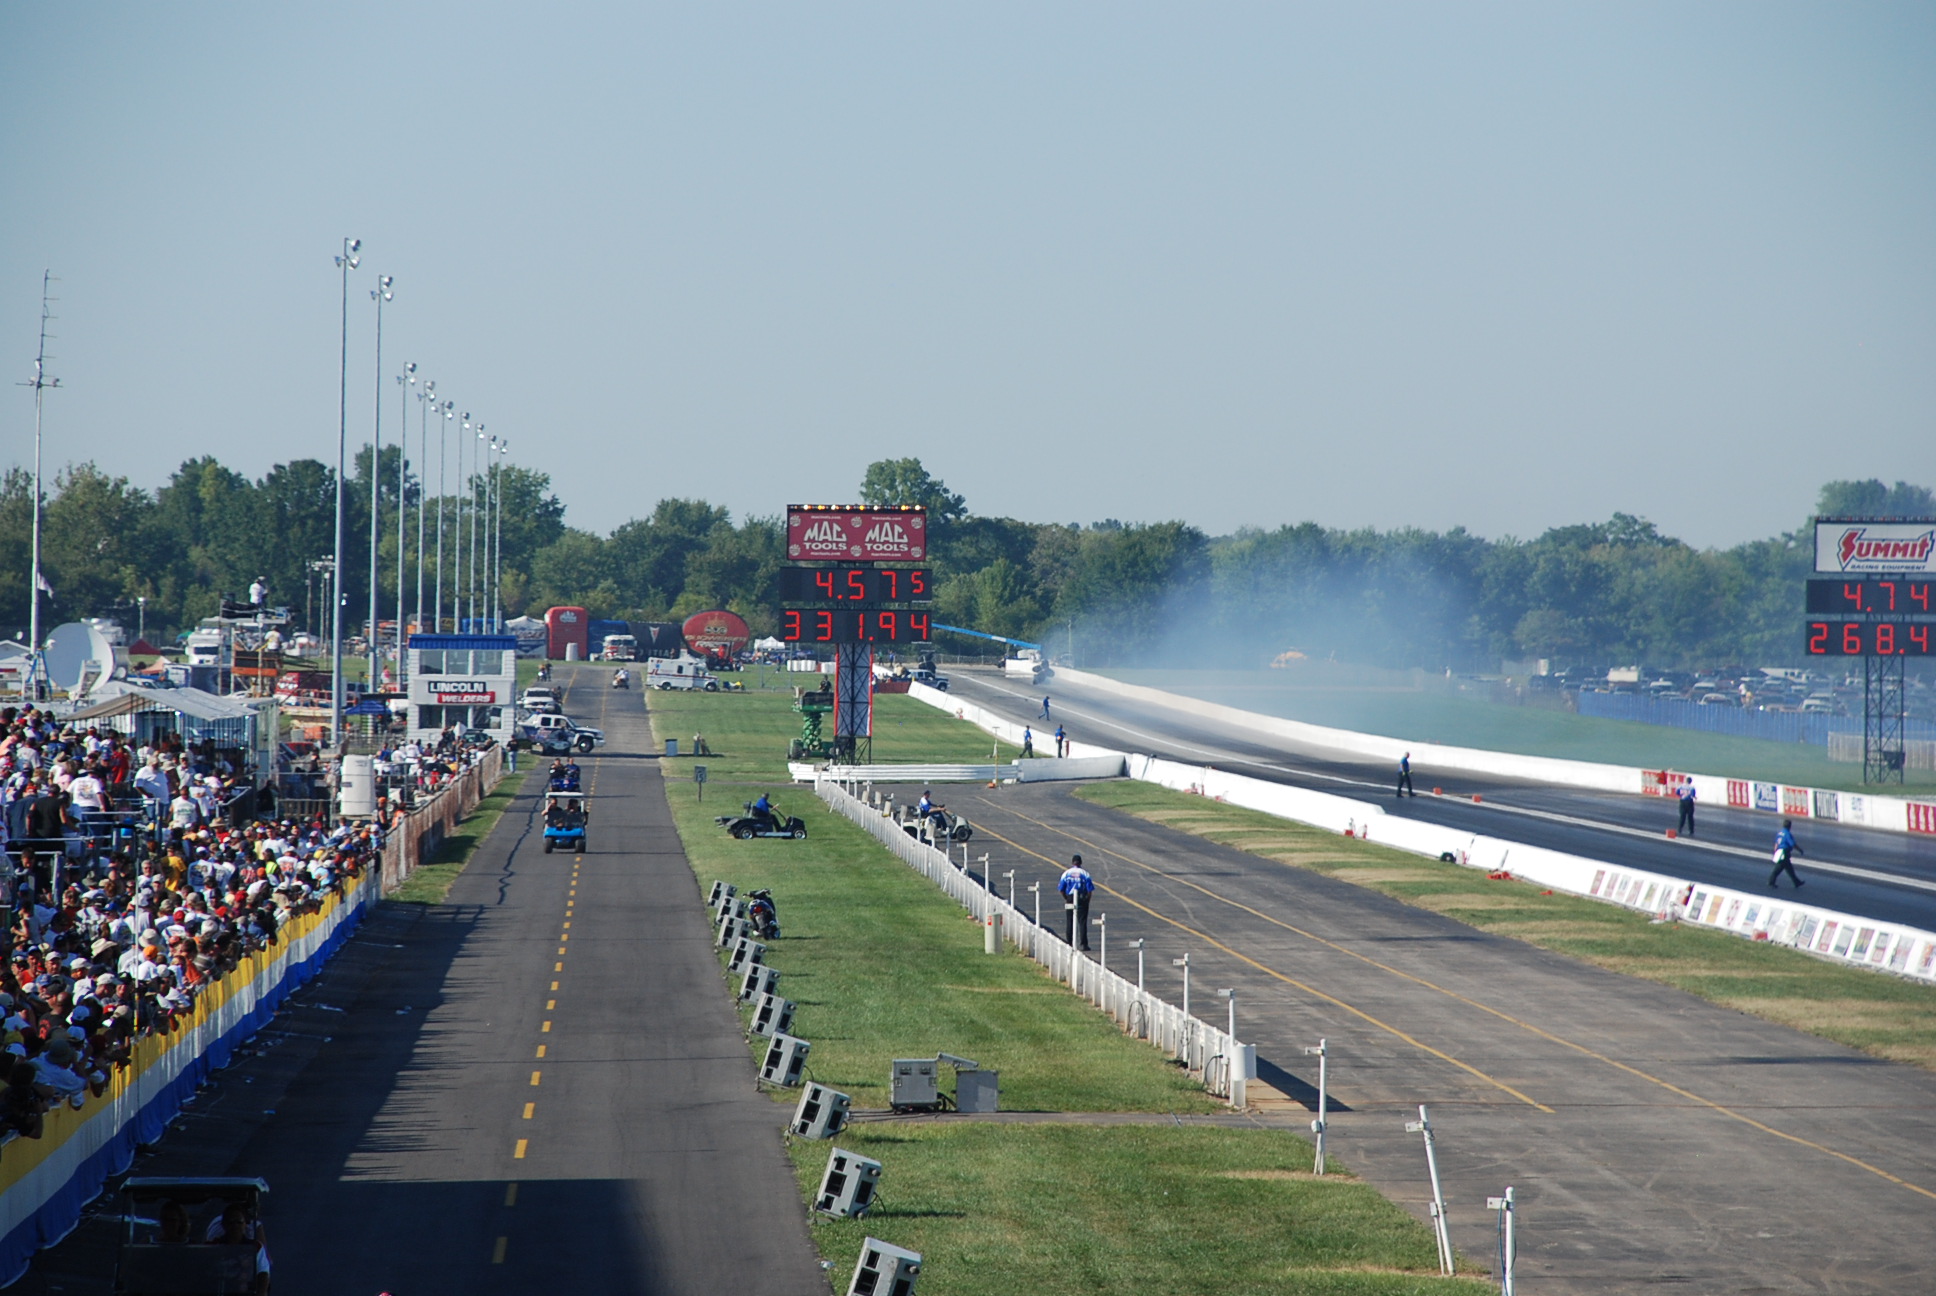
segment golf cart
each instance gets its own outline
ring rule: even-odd
[[[750,840],[756,838],[783,838],[803,840],[807,837],[806,825],[802,819],[773,812],[762,813],[755,809],[755,803],[744,803],[744,815],[717,816],[715,822],[726,829],[730,836],[739,840]]]
[[[938,805],[925,818],[926,822],[914,821],[903,825],[904,832],[909,836],[928,840],[931,844],[964,843],[971,839],[973,830],[966,820]]]
[[[561,850],[583,853],[587,850],[587,827],[589,816],[588,798],[580,791],[549,791],[547,795],[543,835],[545,853]]]
[[[260,1178],[134,1178],[127,1179],[122,1186],[124,1228],[113,1289],[117,1296],[240,1296],[267,1292],[269,1279],[266,1251],[258,1224],[260,1198],[269,1188]],[[224,1220],[232,1210],[236,1212],[235,1225],[226,1232],[252,1237],[256,1240],[225,1241]]]

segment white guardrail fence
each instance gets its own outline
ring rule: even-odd
[[[1655,916],[1795,948],[1839,964],[1900,975],[1923,982],[1936,981],[1936,932],[1805,905],[1767,892],[1752,893],[1628,867],[1616,861],[1584,857],[1387,814],[1381,805],[1341,796],[1285,786],[1216,769],[1072,743],[1072,756],[1121,756],[1128,777],[1195,794],[1418,854],[1436,857],[1579,896],[1608,902]],[[1019,741],[1022,726],[941,691],[915,683],[909,694],[1007,741]],[[1271,719],[1219,707],[1230,715],[1259,720]],[[1704,776],[1696,776],[1697,794],[1705,797]],[[1540,760],[1541,766],[1579,763]],[[1160,693],[1166,701],[1191,701]],[[1637,791],[1629,781],[1618,790]]]
[[[909,834],[901,822],[852,794],[833,777],[823,776],[815,780],[815,792],[832,810],[855,822],[916,871],[930,880],[983,922],[999,921],[1002,937],[1068,987],[1114,1019],[1125,1032],[1151,1042],[1182,1063],[1212,1093],[1240,1109],[1247,1104],[1247,1082],[1256,1077],[1256,1047],[1240,1043],[1234,1036],[1176,1007],[1089,958],[975,880],[944,851]]]

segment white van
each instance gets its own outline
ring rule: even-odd
[[[719,691],[719,683],[709,673],[705,659],[683,652],[677,659],[648,659],[645,672],[645,686],[664,690],[677,689],[701,689],[711,692]]]

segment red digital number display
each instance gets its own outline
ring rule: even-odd
[[[916,610],[836,608],[782,610],[780,637],[786,643],[831,645],[860,643],[895,644],[926,642],[932,637],[929,613]]]
[[[1812,656],[1930,656],[1930,622],[1814,620],[1807,623],[1806,652]]]
[[[794,567],[780,569],[780,596],[783,603],[829,603],[854,607],[927,602],[931,596],[930,570],[925,568]]]
[[[1932,581],[1925,579],[1867,577],[1859,579],[1812,579],[1807,582],[1805,611],[1810,615],[1829,614],[1921,617],[1936,614],[1936,599],[1932,598]]]

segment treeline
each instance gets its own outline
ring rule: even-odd
[[[1530,541],[1408,529],[1342,531],[1307,523],[1213,538],[1184,523],[1058,525],[980,516],[913,458],[871,464],[860,485],[860,502],[929,507],[936,621],[1042,643],[1087,665],[1174,661],[1223,666],[1260,665],[1287,651],[1395,667],[1494,669],[1501,659],[1547,657],[1556,664],[1786,664],[1799,659],[1802,586],[1813,558],[1808,527],[1723,550],[1695,550],[1634,516],[1554,529]],[[61,472],[44,505],[42,570],[54,591],[44,621],[115,615],[133,631],[141,598],[150,640],[170,640],[264,577],[275,602],[326,623],[322,594],[304,597],[311,564],[330,553],[334,530],[334,471],[313,459],[280,464],[255,481],[204,458],[187,461],[154,493],[84,463]],[[605,535],[570,527],[546,473],[506,466],[497,484],[504,500],[502,605],[510,617],[569,602],[600,616],[647,621],[727,606],[764,634],[774,629],[783,543],[779,516],[741,518],[705,501],[670,499]],[[409,473],[399,490],[395,449],[379,463],[379,605],[386,620],[396,612],[397,516],[402,508],[405,612],[415,616],[418,520],[425,521],[426,614],[434,596],[438,501]],[[32,478],[16,468],[0,480],[0,627],[13,634],[26,625]],[[1817,506],[1822,514],[1932,516],[1936,499],[1926,487],[1872,481],[1827,483]],[[365,449],[348,484],[346,624],[362,626],[368,601],[370,462]],[[469,522],[458,539],[458,505],[484,498],[481,479],[443,500],[445,617],[468,564]]]

